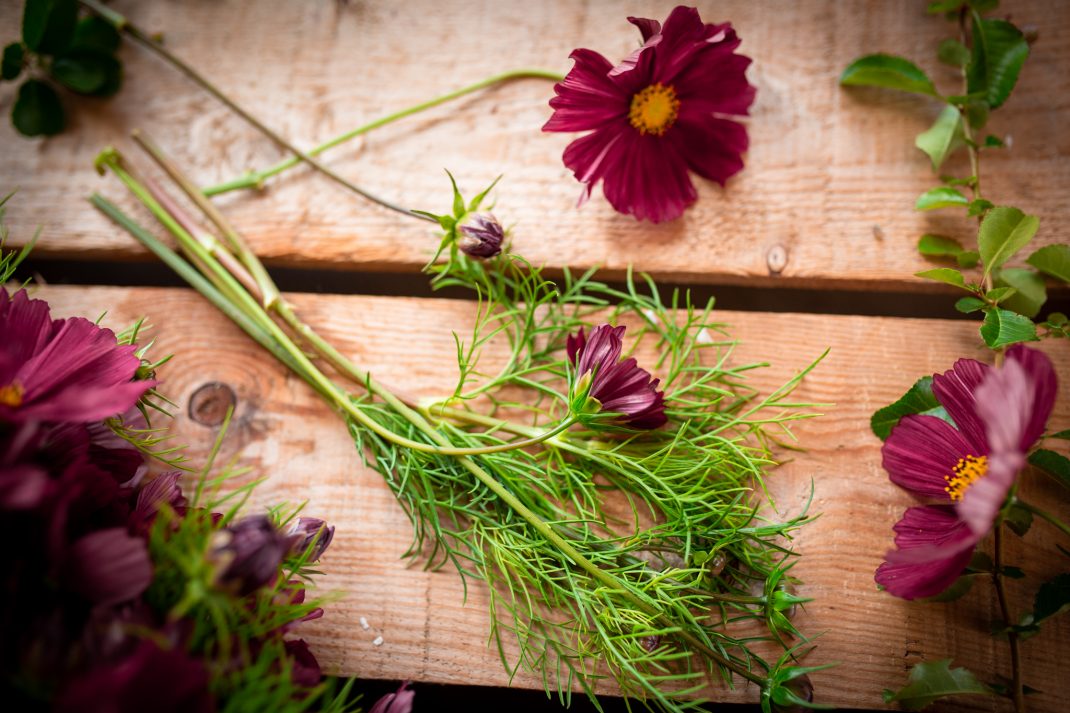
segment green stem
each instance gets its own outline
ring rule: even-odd
[[[500,73],[418,104],[377,119],[327,141],[309,150],[307,155],[316,156],[332,148],[375,129],[482,89],[507,81],[525,78],[538,78],[558,82],[564,80],[562,75],[547,70],[524,68]],[[291,157],[262,170],[247,172],[241,176],[219,184],[203,188],[202,191],[205,196],[212,196],[240,189],[261,188],[266,180],[299,164],[301,160],[297,157]]]
[[[1002,535],[1003,527],[1001,523],[994,528],[993,582],[995,587],[1003,623],[1008,629],[1014,624],[1011,618],[1002,573],[1003,568],[1002,559]],[[1012,697],[1016,713],[1025,713],[1024,691],[1022,681],[1019,636],[1015,631],[1009,629],[1007,633],[1011,659],[1012,677]]]
[[[1052,514],[1026,502],[1018,499],[1017,504],[1021,507],[1047,521],[1066,535],[1070,537],[1070,525],[1068,525]]]
[[[81,4],[110,23],[117,29],[176,68],[199,86],[210,93],[231,110],[278,145],[329,178],[370,201],[391,210],[423,220],[431,220],[368,192],[338,174],[293,144],[242,107],[189,65],[171,53],[158,42],[119,13],[95,0],[79,0]]]

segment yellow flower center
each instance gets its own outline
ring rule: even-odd
[[[20,383],[16,381],[8,385],[0,387],[0,404],[15,408],[22,405],[24,393],[24,389]]]
[[[659,136],[672,126],[677,117],[680,104],[674,88],[657,83],[645,88],[632,97],[629,114],[629,120],[632,126],[644,135],[649,134]]]
[[[969,455],[964,458],[960,459],[953,469],[953,473],[944,477],[948,484],[945,489],[952,501],[957,502],[962,500],[967,488],[987,473],[987,457]]]

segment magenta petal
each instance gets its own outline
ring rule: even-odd
[[[555,85],[556,96],[549,101],[554,113],[543,127],[542,131],[583,131],[596,129],[614,120],[627,117],[630,99],[608,75],[613,66],[599,53],[584,49],[576,49],[570,56],[575,62],[573,67],[562,82]]]
[[[958,431],[948,423],[934,416],[922,415],[911,415],[903,418],[894,428],[882,447],[883,466],[892,482],[918,497],[946,502],[950,499],[945,489],[947,485],[946,477],[951,475],[959,460],[969,455],[977,455]]]
[[[949,371],[933,376],[933,393],[949,415],[972,449],[972,455],[987,455],[989,448],[984,425],[976,411],[975,391],[992,368],[974,359],[959,359]]]
[[[1015,345],[1007,351],[1007,362],[1014,361],[1022,365],[1031,382],[1032,390],[1030,397],[1032,405],[1018,444],[1019,449],[1024,452],[1031,448],[1044,432],[1048,420],[1051,414],[1058,391],[1058,380],[1051,359],[1041,351],[1021,345]]]
[[[934,596],[948,588],[961,574],[970,559],[977,540],[948,507],[915,506],[907,510],[901,520],[895,525],[897,550],[886,554],[886,560],[876,571],[875,580],[891,594],[906,599]]]
[[[606,198],[617,211],[633,215],[637,219],[658,223],[675,219],[698,198],[687,171],[687,161],[669,140],[650,135],[644,136],[632,131],[624,134],[624,138],[615,149],[622,156],[614,170],[607,172],[603,179],[603,188]]]
[[[651,19],[628,16],[627,21],[636,26],[641,33],[642,39],[645,44],[652,36],[661,33],[661,25],[658,21]]]
[[[571,170],[579,181],[585,184],[585,194],[588,198],[593,187],[611,171],[618,171],[622,151],[618,148],[626,133],[632,131],[624,119],[618,123],[608,125],[570,143],[563,155],[564,164]]]
[[[744,164],[741,155],[748,148],[748,139],[746,129],[736,122],[710,116],[698,120],[680,121],[670,134],[680,153],[686,157],[689,168],[699,175],[723,185],[732,176],[742,170]]]
[[[71,587],[96,604],[112,605],[132,599],[142,593],[151,582],[153,570],[144,541],[128,534],[124,528],[111,528],[94,532],[84,536],[74,543],[66,569],[66,577]]]
[[[703,57],[702,61],[697,61],[681,72],[674,83],[681,105],[681,112],[699,115],[707,115],[713,112],[734,115],[747,115],[758,91],[746,78],[746,70],[752,61],[749,57],[732,53],[726,53],[716,59]]]

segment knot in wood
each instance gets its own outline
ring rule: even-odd
[[[782,245],[778,244],[771,247],[766,255],[767,267],[770,275],[775,276],[780,275],[787,266],[788,258],[788,250]]]
[[[221,425],[226,416],[228,409],[236,405],[237,398],[233,389],[226,384],[219,382],[208,382],[197,388],[189,399],[188,414],[191,420],[202,425],[212,427]]]

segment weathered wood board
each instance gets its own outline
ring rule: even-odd
[[[378,474],[363,467],[341,423],[301,380],[289,374],[198,296],[183,289],[45,288],[38,290],[59,315],[108,313],[105,322],[118,328],[143,315],[154,325],[145,335],[158,337],[155,354],[175,353],[175,359],[162,369],[163,390],[178,403],[177,439],[203,454],[216,432],[190,418],[192,396],[213,381],[229,386],[237,396],[236,423],[223,451],[269,479],[257,492],[256,503],[309,500],[307,511],[328,519],[339,529],[324,562],[326,587],[348,593],[329,607],[327,617],[303,629],[330,671],[364,677],[503,686],[510,680],[486,640],[488,626],[485,594],[476,585],[463,603],[460,580],[450,570],[430,573],[399,559],[409,542],[410,525]],[[949,657],[987,675],[1007,671],[1005,645],[985,633],[996,608],[990,587],[979,585],[957,604],[909,604],[877,592],[871,575],[891,542],[891,527],[910,500],[890,484],[880,466],[879,442],[868,430],[870,412],[894,400],[921,374],[945,370],[960,356],[984,357],[972,325],[948,321],[727,312],[720,315],[742,342],[732,358],[741,364],[775,357],[775,365],[755,374],[756,384],[770,391],[830,346],[830,355],[799,387],[799,399],[832,404],[823,417],[803,423],[796,430],[807,449],[769,478],[783,513],[797,513],[814,482],[819,519],[802,530],[795,547],[804,554],[796,570],[806,584],[800,592],[815,599],[798,618],[804,632],[825,632],[809,662],[841,661],[839,668],[814,675],[820,700],[846,707],[880,708],[880,689],[901,685],[908,667],[919,660]],[[453,330],[467,331],[475,304],[461,301],[296,295],[292,298],[306,319],[383,381],[427,398],[452,390],[455,377]],[[1070,691],[1063,669],[1070,617],[1048,623],[1042,635],[1024,643],[1026,681],[1044,692],[1031,697],[1031,711],[1062,711]],[[1025,610],[1039,581],[1066,567],[1055,547],[1055,531],[1037,522],[1027,550],[1012,540],[1009,554],[1030,576],[1009,584],[1015,611]],[[1038,501],[1067,503],[1050,481],[1031,474],[1024,479],[1023,494]],[[1070,373],[1070,343],[1044,343],[1063,375]],[[999,704],[990,699],[965,699],[950,710],[995,711]],[[1053,428],[1070,426],[1070,403],[1064,397],[1057,406]],[[754,700],[754,688],[717,692],[726,701]],[[520,674],[512,685],[538,687],[536,678]]]
[[[580,189],[559,159],[571,136],[540,134],[552,92],[547,81],[527,80],[489,90],[382,130],[325,156],[330,165],[367,188],[413,208],[444,211],[450,198],[443,168],[451,169],[469,193],[504,173],[495,210],[514,230],[516,250],[536,264],[584,266],[596,263],[619,272],[630,264],[664,277],[688,281],[854,288],[935,289],[910,276],[927,265],[914,248],[922,232],[947,232],[971,240],[972,224],[956,214],[917,214],[912,201],[934,183],[926,157],[913,146],[913,138],[933,120],[940,108],[929,100],[890,92],[840,89],[836,78],[849,61],[866,52],[894,51],[915,59],[948,94],[957,91],[957,71],[936,62],[934,47],[954,28],[925,14],[925,1],[725,0],[698,3],[704,19],[734,22],[754,63],[748,74],[760,90],[748,124],[752,142],[745,171],[724,189],[699,181],[700,201],[682,220],[657,227],[615,214],[599,195],[578,211],[574,206]],[[259,0],[172,3],[119,0],[113,5],[150,31],[163,31],[169,48],[209,75],[235,99],[305,148],[381,116],[505,69],[533,65],[566,72],[573,47],[592,47],[616,61],[635,47],[639,35],[624,19],[629,13],[664,18],[674,2],[618,3],[610,0],[511,2],[497,0],[417,1],[398,3]],[[107,144],[129,145],[126,134],[137,126],[149,132],[205,185],[272,163],[282,155],[209,96],[154,57],[132,44],[122,49],[127,81],[112,101],[71,100],[72,131],[47,141],[20,139],[6,120],[0,122],[0,176],[22,192],[10,211],[14,239],[26,241],[40,223],[46,236],[37,255],[105,259],[146,256],[81,201],[92,190],[121,195],[114,181],[100,180],[90,168],[95,154]],[[1040,32],[1013,99],[994,116],[989,131],[1013,138],[1011,149],[985,155],[985,195],[1041,216],[1040,244],[1070,241],[1070,133],[1070,3],[1054,0],[1006,0],[1003,11]],[[265,196],[231,194],[219,199],[259,253],[273,264],[370,270],[407,270],[423,263],[436,241],[427,226],[370,205],[300,168],[272,183]],[[20,1],[0,0],[0,41],[16,37]],[[0,86],[0,113],[9,114],[15,86]],[[964,159],[946,170],[964,171]]]

